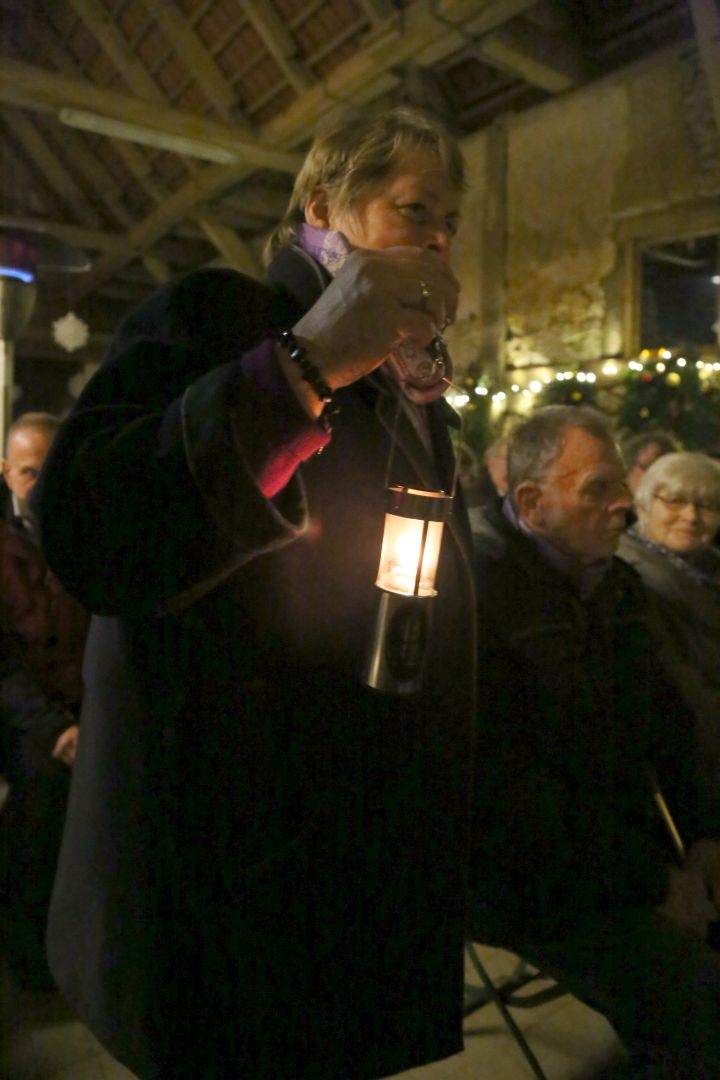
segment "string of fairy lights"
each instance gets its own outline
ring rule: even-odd
[[[449,403],[459,411],[484,401],[494,414],[510,409],[514,411],[531,411],[540,395],[555,382],[576,385],[580,398],[583,385],[611,389],[634,377],[647,379],[663,376],[669,386],[680,386],[684,374],[694,367],[703,384],[720,386],[720,351],[712,348],[703,349],[698,357],[694,355],[697,349],[672,349],[664,347],[656,349],[643,349],[637,356],[630,359],[616,357],[604,358],[554,371],[551,363],[511,367],[507,376],[513,380],[503,386],[495,384],[485,376],[477,378],[469,376],[446,395]],[[540,372],[529,379],[530,373]]]

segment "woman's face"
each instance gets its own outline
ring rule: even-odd
[[[437,158],[429,151],[418,149],[401,155],[395,170],[365,193],[365,197],[350,209],[340,210],[327,201],[322,193],[316,193],[306,209],[307,220],[312,224],[342,232],[354,248],[377,249],[400,246],[414,246],[436,251],[444,259],[448,259],[451,241],[458,225],[460,195],[438,164]]]
[[[711,544],[720,526],[720,509],[706,497],[683,498],[679,493],[671,495],[661,489],[653,498],[648,510],[638,508],[639,524],[646,537],[654,543],[660,544],[680,554],[687,554],[699,551]]]

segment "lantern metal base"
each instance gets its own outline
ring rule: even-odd
[[[404,595],[379,589],[380,594],[373,633],[364,673],[364,680],[371,687],[382,692],[400,694],[417,693],[422,687],[424,666],[429,635],[433,596]]]

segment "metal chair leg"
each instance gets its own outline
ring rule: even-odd
[[[512,1015],[501,991],[494,984],[481,961],[472,943],[467,943],[466,949],[475,970],[482,981],[488,997],[477,1005],[483,1004],[489,999],[496,1005],[510,1031],[529,1064],[537,1080],[548,1080],[538,1060]]]

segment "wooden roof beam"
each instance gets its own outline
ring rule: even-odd
[[[46,182],[72,213],[85,225],[95,226],[99,225],[99,218],[95,211],[89,206],[87,193],[83,191],[35,126],[22,111],[7,109],[2,112],[3,121],[13,137],[43,176]]]
[[[10,213],[0,213],[0,228],[13,228],[29,230],[53,236],[75,246],[93,251],[112,251],[119,252],[128,247],[125,235],[86,227],[73,225],[57,221],[52,221],[37,217]]]
[[[196,219],[208,238],[216,248],[226,263],[232,268],[257,279],[261,278],[263,274],[262,268],[251,248],[242,240],[234,230],[210,215],[198,215]]]
[[[522,19],[516,19],[512,24],[485,36],[473,49],[483,61],[550,93],[558,93],[580,85],[587,76],[587,64],[583,53],[571,36],[557,31],[545,30]]]
[[[129,43],[115,26],[110,13],[98,0],[70,0],[72,7],[114,65],[125,82],[137,96],[162,105],[165,101],[164,95],[152,77],[135,54]]]
[[[398,10],[392,2],[392,0],[359,0],[359,4],[368,20],[375,29],[393,17],[397,18],[398,14]]]
[[[308,72],[296,60],[296,45],[285,25],[270,5],[261,0],[241,0],[242,7],[248,20],[252,25],[295,92],[301,94],[312,84]]]
[[[467,45],[469,34],[475,38],[491,32],[504,22],[530,8],[536,0],[486,0],[479,13],[477,0],[439,0],[429,11],[425,4],[415,4],[406,10],[402,21],[394,20],[360,52],[349,58],[328,74],[322,83],[313,86],[263,129],[264,136],[285,145],[295,145],[312,136],[320,119],[336,108],[339,100],[362,104],[373,100],[394,87],[398,80],[393,70],[408,62],[429,65],[436,63]]]
[[[176,5],[168,2],[151,4],[146,0],[147,7],[166,38],[187,67],[205,95],[221,116],[226,120],[231,119],[244,131],[250,131],[252,126],[246,118],[238,115],[236,93],[212,56]]]
[[[161,202],[167,193],[152,174],[150,163],[135,144],[118,140],[115,144],[115,149],[135,180],[149,198],[156,203]],[[38,19],[34,26],[34,33],[38,41],[49,57],[56,69],[60,72],[81,77],[81,71],[78,65],[70,59],[69,53],[60,47],[57,39],[50,31],[47,21]]]
[[[217,207],[218,211],[225,206],[228,210],[276,221],[284,216],[289,200],[289,192],[284,192],[278,189],[248,185],[239,190],[231,193],[223,197]]]
[[[0,102],[60,115],[63,109],[76,110],[132,125],[126,136],[132,140],[132,127],[162,137],[164,133],[186,140],[191,145],[195,139],[200,144],[211,144],[237,155],[237,168],[268,168],[295,174],[302,159],[297,155],[239,134],[236,127],[167,106],[160,106],[127,94],[6,58],[3,63],[3,77],[0,81]]]

